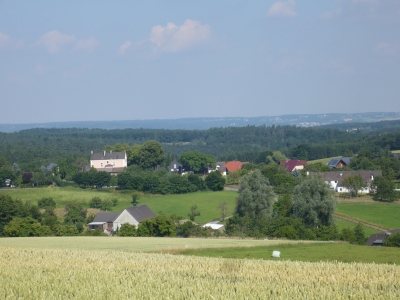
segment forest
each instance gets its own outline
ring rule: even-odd
[[[134,129],[110,130],[77,128],[59,129],[32,129],[11,133],[0,133],[0,157],[4,157],[9,163],[16,163],[22,168],[26,170],[37,168],[63,158],[73,160],[79,157],[88,159],[91,151],[102,151],[107,145],[122,144],[142,144],[149,140],[155,140],[163,146],[165,153],[173,158],[178,157],[184,152],[197,150],[203,153],[214,156],[216,161],[237,160],[259,163],[265,159],[264,151],[279,150],[290,158],[312,160],[331,156],[350,155],[362,149],[373,151],[384,148],[390,150],[400,149],[400,123],[396,121],[384,121],[373,123],[357,124],[358,127],[368,128],[368,130],[362,130],[350,131],[332,128],[320,127],[304,128],[293,126],[257,126],[214,128],[206,130],[174,130],[152,129]]]

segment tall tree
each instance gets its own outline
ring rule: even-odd
[[[210,155],[205,154],[200,152],[196,150],[197,151],[191,151],[185,152],[181,155],[180,160],[185,170],[191,170],[197,172],[203,172],[207,171],[208,166],[215,166],[215,162],[214,158]]]
[[[245,175],[241,178],[240,183],[239,194],[237,204],[235,211],[240,217],[246,216],[247,215],[255,219],[262,219],[271,216],[273,209],[273,205],[275,201],[275,195],[272,188],[269,183],[268,179],[262,175],[260,170],[255,170],[253,173]]]
[[[376,186],[376,192],[373,197],[374,200],[382,201],[385,200],[391,202],[395,201],[400,197],[399,193],[395,191],[395,183],[392,181],[384,177],[380,176],[376,177],[373,182],[373,185]]]
[[[356,196],[358,195],[358,191],[364,187],[366,187],[366,184],[363,179],[361,175],[350,175],[343,179],[342,184],[348,191],[351,197],[352,196]]]
[[[159,142],[153,140],[152,141],[148,141],[144,143],[138,152],[138,164],[144,169],[151,169],[162,163],[164,160],[164,152],[163,148]]]
[[[293,216],[303,219],[304,224],[309,227],[316,227],[320,225],[330,226],[333,220],[332,216],[336,205],[334,198],[332,196],[332,192],[329,187],[325,182],[322,177],[311,175],[305,178],[301,183],[294,188],[293,195],[293,206],[292,208]]]

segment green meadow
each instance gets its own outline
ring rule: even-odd
[[[191,206],[197,205],[201,215],[194,220],[198,223],[205,223],[212,220],[220,218],[220,213],[217,207],[220,202],[227,201],[229,214],[234,210],[237,192],[231,191],[222,191],[220,192],[199,192],[187,194],[171,195],[152,195],[142,194],[139,200],[139,205],[147,204],[156,214],[162,212],[168,215],[174,214],[186,218]],[[133,191],[120,191],[113,189],[84,189],[72,187],[44,187],[46,188],[0,190],[0,193],[8,194],[15,199],[20,199],[24,201],[29,201],[36,204],[38,200],[47,197],[52,197],[57,204],[57,208],[64,208],[68,202],[76,202],[80,204],[85,208],[88,208],[90,200],[94,197],[99,197],[103,200],[107,200],[118,199],[118,205],[112,208],[112,211],[121,211],[125,208],[131,206],[132,197]]]
[[[354,218],[365,221],[369,223],[378,225],[389,229],[400,228],[400,206],[398,202],[390,203],[384,203],[375,202],[371,203],[338,203],[336,208],[336,212]]]
[[[389,264],[400,264],[400,248],[363,246],[332,242],[333,243],[313,243],[285,244],[270,246],[262,246],[247,248],[235,248],[191,249],[171,252],[175,254],[199,256],[214,257],[248,259],[283,260],[310,262],[328,261],[333,262],[339,261],[349,263],[355,262],[366,263]],[[275,250],[281,252],[281,258],[273,258],[272,253]]]
[[[339,232],[341,232],[343,228],[348,228],[353,230],[354,228],[358,223],[353,222],[336,217],[334,217],[334,220]],[[372,234],[374,234],[380,232],[380,230],[376,229],[363,225],[363,228],[365,236],[368,237]]]

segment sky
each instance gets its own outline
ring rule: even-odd
[[[0,0],[0,124],[34,123],[76,121],[171,119],[199,117],[250,117],[298,114],[381,112],[400,112],[400,0],[268,1],[238,1],[234,0],[206,1],[132,1],[71,0],[65,1],[28,1]]]

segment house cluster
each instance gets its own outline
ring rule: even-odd
[[[216,164],[215,168],[208,168],[207,172],[210,173],[214,171],[218,171],[224,176],[226,176],[229,172],[233,172],[237,171],[241,169],[243,165],[247,164],[249,162],[232,161],[228,161],[230,162],[216,162]],[[167,167],[167,170],[172,173],[181,174],[183,175],[188,173],[192,171],[184,169],[182,165],[175,159],[174,159],[171,164]]]
[[[87,224],[88,228],[93,230],[95,229],[99,229],[103,230],[106,234],[111,234],[118,230],[123,224],[128,223],[132,225],[138,226],[139,223],[147,219],[156,217],[153,211],[146,205],[139,206],[135,206],[124,209],[122,212],[101,212],[97,213],[94,219],[91,223]]]

